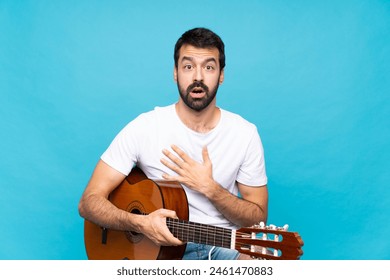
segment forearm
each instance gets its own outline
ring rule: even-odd
[[[266,223],[267,217],[267,209],[263,209],[262,207],[257,204],[247,200],[238,197],[232,194],[225,189],[221,186],[219,184],[215,183],[214,189],[206,195],[216,208],[229,220],[233,223],[237,225],[242,227],[251,226],[262,221]]]
[[[133,214],[118,208],[104,197],[96,195],[84,195],[81,200],[79,206],[79,212],[82,217],[103,227],[116,230],[129,231],[135,231],[143,234],[157,245],[164,246],[171,246],[182,245],[181,241],[173,236],[166,225],[166,217],[177,218],[176,213],[173,211],[165,209],[161,209],[154,211],[148,215],[143,215]]]
[[[79,212],[82,217],[86,219],[103,227],[112,229],[117,230],[130,231],[135,231],[139,232],[138,219],[142,217],[136,217],[139,215],[135,215],[123,210],[119,209],[108,200],[104,197],[94,194],[90,194],[88,195],[84,195],[80,201],[79,206]]]

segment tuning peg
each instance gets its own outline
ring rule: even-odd
[[[277,230],[282,231],[287,231],[289,226],[287,224],[282,227],[277,227]]]
[[[259,224],[260,229],[261,228],[265,228],[265,224],[262,220]]]

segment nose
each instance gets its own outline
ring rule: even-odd
[[[203,76],[202,67],[198,67],[194,68],[196,69],[194,72],[194,82],[197,81],[203,81]]]

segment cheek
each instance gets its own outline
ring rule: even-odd
[[[186,86],[186,87],[192,83],[192,79],[186,75],[178,74],[176,77],[176,82],[181,84],[182,86]]]
[[[222,83],[223,79],[220,79],[222,78],[218,75],[212,77],[208,77],[210,78],[206,81],[205,82],[210,86],[214,86]]]

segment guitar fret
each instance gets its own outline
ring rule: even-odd
[[[209,225],[186,221],[168,218],[167,221],[167,225],[172,234],[179,239],[185,242],[191,242],[221,247],[230,248],[231,246],[231,240],[232,230]]]

